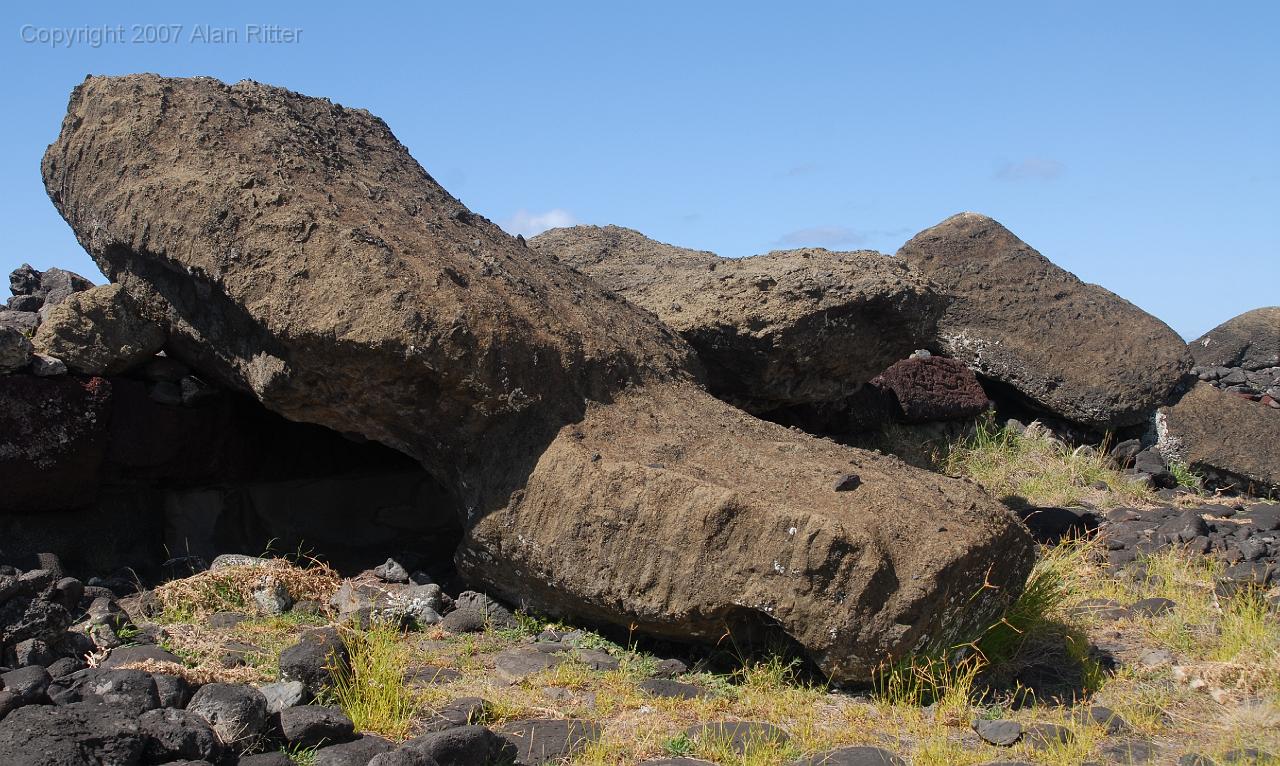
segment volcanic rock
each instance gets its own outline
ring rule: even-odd
[[[33,350],[32,344],[22,332],[12,327],[0,325],[0,374],[8,374],[24,368],[30,363]]]
[[[72,371],[87,375],[110,375],[124,372],[150,358],[164,346],[165,334],[159,326],[141,317],[133,300],[120,285],[103,285],[73,295],[49,312],[36,334],[32,345],[41,353],[61,359]]]
[[[333,676],[335,671],[340,674],[346,671],[350,656],[349,651],[336,630],[331,628],[317,628],[304,634],[298,642],[282,651],[279,660],[280,676],[282,681],[296,681],[302,683],[309,693],[315,695],[327,691],[334,682]]]
[[[1234,317],[1189,343],[1188,347],[1197,368],[1228,367],[1251,371],[1280,366],[1280,305],[1255,309]]]
[[[506,722],[496,729],[497,733],[510,744],[517,766],[538,766],[551,763],[562,762],[601,738],[604,729],[597,722],[571,719],[530,719]],[[494,754],[503,752],[495,748]],[[480,727],[466,727],[470,729],[480,729]],[[427,735],[436,738],[442,735]]]
[[[980,414],[990,406],[988,398],[973,372],[958,360],[937,356],[909,358],[895,363],[871,381],[872,385],[891,394],[898,406],[903,421],[913,423],[967,418]]]
[[[7,328],[16,331],[20,334],[29,337],[33,335],[39,323],[39,316],[35,311],[11,310],[0,310],[0,328]]]
[[[279,719],[280,730],[285,740],[292,746],[299,748],[315,747],[323,743],[337,743],[347,741],[353,737],[353,723],[340,708],[320,705],[303,705],[284,709],[280,712]]]
[[[139,729],[136,713],[127,708],[93,703],[74,703],[62,706],[30,706],[16,710],[0,721],[0,762],[9,766],[45,766],[49,764],[111,764],[121,766],[141,766],[148,739]]]
[[[187,710],[203,718],[214,731],[222,742],[233,746],[238,743],[252,743],[267,723],[267,704],[264,695],[252,686],[236,684],[210,683],[200,687],[188,704]]]
[[[991,218],[975,213],[960,213],[916,235],[897,252],[914,272],[939,284],[954,297],[939,324],[941,346],[981,376],[1011,388],[1034,405],[1077,423],[1100,429],[1139,424],[1170,395],[1192,364],[1182,339],[1164,323],[1099,286],[1087,284],[1058,267]]]
[[[142,714],[138,719],[138,726],[147,739],[146,754],[150,763],[165,763],[180,759],[200,759],[215,762],[222,756],[222,746],[217,736],[202,717],[189,711],[172,709],[156,709]]]
[[[1161,454],[1194,469],[1223,475],[1219,484],[1235,483],[1239,489],[1248,490],[1253,483],[1255,494],[1264,494],[1265,490],[1280,488],[1280,443],[1280,411],[1219,390],[1201,381],[1172,407],[1162,408],[1156,417]]]
[[[542,251],[525,247],[445,193],[372,114],[263,85],[139,76],[88,79],[74,91],[60,138],[46,153],[43,168],[48,193],[97,263],[154,317],[163,317],[173,355],[211,379],[251,392],[279,414],[383,442],[417,458],[452,489],[465,511],[466,534],[456,559],[465,578],[512,602],[553,615],[607,622],[686,640],[720,641],[727,626],[743,639],[782,630],[834,678],[863,678],[872,667],[938,633],[943,622],[988,620],[1019,591],[1033,558],[1031,541],[1016,519],[973,485],[909,468],[895,459],[845,448],[751,418],[706,394],[691,349],[658,321]],[[833,492],[831,482],[851,472],[862,479],[854,492]],[[898,271],[907,293],[925,288]],[[282,158],[268,173],[262,157]]]
[[[773,252],[738,260],[656,242],[629,228],[577,226],[548,231],[530,240],[531,248],[552,254],[659,317],[698,350],[713,394],[755,413],[800,404],[837,401],[931,338],[946,301],[927,283],[910,275],[901,264],[874,251],[834,252],[819,248]]]
[[[55,267],[42,272],[36,270],[28,264],[24,264],[10,274],[10,289],[14,296],[10,301],[10,307],[22,311],[39,312],[40,322],[55,307],[75,293],[87,290],[93,287],[93,282],[75,273]]]

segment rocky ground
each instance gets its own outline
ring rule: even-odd
[[[223,555],[206,570],[147,589],[132,581],[69,578],[54,555],[41,558],[41,569],[0,573],[0,627],[12,669],[0,673],[0,761],[6,763],[213,764],[703,764],[1273,763],[1280,748],[1280,594],[1274,573],[1280,561],[1280,504],[1203,496],[1186,492],[1167,503],[1099,510],[1087,507],[1022,509],[1043,548],[1031,586],[1007,619],[1021,630],[1011,650],[981,637],[968,660],[923,657],[887,668],[868,686],[832,686],[787,653],[742,654],[729,634],[718,649],[697,649],[596,632],[514,610],[478,593],[452,591],[392,561],[348,579],[317,562]],[[203,563],[183,558],[171,567],[204,570]]]

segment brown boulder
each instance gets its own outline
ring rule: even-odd
[[[1157,414],[1156,422],[1160,452],[1168,461],[1181,463],[1210,475],[1219,486],[1233,484],[1239,489],[1260,495],[1280,490],[1280,410],[1200,382],[1173,406],[1162,408]]]
[[[142,317],[134,301],[120,285],[112,284],[95,287],[72,294],[48,312],[36,333],[33,342],[36,351],[63,361],[70,370],[87,375],[115,375],[126,371],[151,358],[164,346],[165,332],[155,323]]]
[[[43,169],[49,195],[100,267],[167,323],[174,353],[200,371],[255,394],[267,407],[290,417],[380,441],[410,454],[449,485],[465,509],[467,536],[456,558],[473,581],[534,609],[691,639],[718,640],[727,625],[751,633],[768,625],[790,634],[835,678],[864,678],[871,665],[937,637],[958,622],[988,621],[1019,590],[1034,556],[1026,531],[1004,508],[970,484],[910,469],[897,461],[824,442],[752,419],[705,393],[691,350],[655,318],[602,290],[593,280],[508,236],[445,193],[372,114],[258,84],[139,76],[88,79],[73,94],[61,136],[46,154]]]
[[[960,359],[980,375],[1011,387],[1033,404],[1069,420],[1099,429],[1140,424],[1167,399],[1192,364],[1182,339],[1164,323],[1103,288],[1086,283],[1058,267],[991,218],[975,213],[960,213],[916,235],[897,252],[913,271],[936,282],[954,298],[939,324],[939,339],[947,355]]]
[[[1012,523],[976,485],[913,469],[894,458],[814,439],[709,400],[699,389],[673,385],[626,392],[609,405],[595,404],[541,455],[537,467],[505,513],[483,516],[470,526],[457,560],[461,571],[515,602],[532,604],[551,614],[618,623],[620,612],[635,629],[678,640],[718,641],[728,632],[747,643],[778,626],[801,644],[823,671],[837,678],[863,680],[876,661],[946,631],[941,624],[986,620],[1000,591],[980,594],[983,570],[1003,584],[1023,575],[1033,558],[1022,527]],[[915,615],[936,614],[926,630]]]
[[[1246,312],[1227,321],[1187,344],[1196,366],[1200,368],[1219,367],[1233,368],[1237,367],[1251,371],[1280,366],[1280,307],[1263,307]]]
[[[968,418],[980,414],[990,406],[988,398],[973,372],[958,360],[937,356],[899,360],[870,382],[873,386],[890,393],[896,401],[903,421],[911,423]]]
[[[789,406],[840,401],[889,365],[931,340],[946,302],[931,285],[911,275],[901,263],[873,251],[833,252],[819,248],[783,251],[736,259],[667,245],[620,226],[578,226],[548,231],[530,240],[530,247],[552,254],[659,317],[698,350],[713,394],[753,412],[762,413]]]

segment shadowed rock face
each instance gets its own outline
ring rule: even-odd
[[[531,247],[552,254],[659,317],[696,349],[707,371],[711,392],[757,415],[787,406],[841,401],[888,366],[931,340],[946,301],[929,283],[911,275],[901,263],[873,251],[834,252],[819,248],[779,251],[738,260],[668,245],[621,226],[578,226],[547,231],[530,240]]]
[[[1164,323],[1103,288],[1085,283],[1049,261],[993,219],[974,213],[960,213],[916,235],[897,252],[915,273],[936,282],[954,297],[939,326],[941,344],[950,356],[961,359],[980,375],[1010,386],[1035,404],[1062,417],[1097,429],[1141,424],[1166,399],[1192,365],[1181,338]]]
[[[1263,307],[1242,314],[1227,321],[1187,345],[1197,367],[1238,367],[1251,371],[1280,366],[1280,307]]]
[[[61,136],[48,150],[42,169],[50,196],[100,267],[166,327],[174,353],[207,374],[252,393],[277,413],[382,441],[413,456],[448,485],[465,507],[466,536],[455,558],[471,581],[511,600],[557,615],[603,621],[685,639],[719,639],[727,626],[748,636],[767,629],[784,630],[835,678],[862,678],[875,663],[936,636],[954,619],[987,620],[1020,589],[1033,557],[1027,532],[1006,510],[971,484],[912,470],[895,459],[835,446],[754,419],[706,394],[689,347],[659,322],[548,255],[524,246],[463,207],[422,170],[381,121],[365,112],[262,85],[140,76],[88,79],[73,94]]]

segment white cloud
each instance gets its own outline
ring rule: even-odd
[[[530,237],[552,228],[572,226],[578,223],[577,219],[568,211],[558,208],[539,213],[519,208],[512,216],[501,223],[502,228],[512,235],[522,235]]]
[[[778,240],[778,244],[796,246],[813,246],[834,247],[846,245],[852,245],[864,243],[867,239],[866,235],[852,228],[841,226],[817,226],[796,230],[785,234]]]
[[[1007,162],[998,168],[994,174],[994,179],[1013,182],[1033,180],[1038,181],[1048,181],[1053,180],[1061,176],[1065,170],[1065,166],[1060,162],[1052,159],[1042,158],[1028,158],[1015,162]]]
[[[781,174],[785,177],[799,177],[809,175],[818,171],[820,167],[817,163],[811,162],[804,162],[792,166]]]

